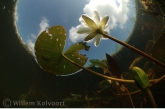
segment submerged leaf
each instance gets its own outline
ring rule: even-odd
[[[111,80],[105,80],[107,79],[103,80],[104,81],[100,82],[100,87],[102,88],[111,86],[112,84]]]
[[[129,71],[130,69],[131,71],[134,66],[137,66],[142,63],[140,62],[144,59],[142,58],[144,57],[140,56],[134,59],[134,60],[129,67]]]
[[[148,72],[149,69],[152,68],[152,62],[146,62],[143,67],[144,72]]]
[[[41,33],[37,39],[35,45],[35,53],[37,60],[39,64],[44,70],[53,74],[60,75],[64,75],[68,74],[73,73],[80,69],[81,68],[79,68],[71,63],[62,56],[63,54],[63,50],[65,43],[66,37],[66,33],[65,29],[61,26],[53,26],[46,31],[46,30]],[[84,43],[80,43],[79,45],[75,44],[68,49],[64,54],[65,55],[73,61],[83,66],[86,63],[87,59],[85,56],[78,54],[78,50],[81,50],[86,48],[86,44]]]
[[[143,8],[138,9],[140,10],[144,13],[154,16],[158,16],[159,15],[164,16],[160,13],[155,11],[143,9]]]
[[[116,76],[121,79],[123,78],[121,69],[120,68],[116,61],[112,58],[114,57],[109,56],[111,55],[106,54],[107,61],[108,69]],[[125,91],[126,88],[124,84],[122,83],[121,82],[120,87],[121,91]],[[116,83],[117,83],[117,82],[116,81]],[[128,91],[128,93],[129,93],[129,92]]]
[[[165,33],[163,33],[158,39],[153,47],[152,52],[152,56],[158,60],[164,63],[165,65]]]
[[[124,78],[122,76],[122,72],[118,64],[117,63],[110,55],[106,54],[107,61],[108,65],[108,69],[116,76],[119,78]]]
[[[154,41],[152,40],[148,40],[148,41],[145,48],[145,54],[146,52],[149,56],[151,53],[152,49],[154,45]]]
[[[107,67],[106,63],[97,59],[92,59],[90,60],[89,60],[92,64],[97,66],[103,69],[107,69]]]
[[[108,68],[107,70],[107,64],[103,61],[101,61],[97,59],[92,59],[90,60],[89,60],[92,64],[97,66],[103,69],[104,73],[107,73]]]
[[[153,31],[153,39],[155,43],[156,41],[162,33],[161,28],[158,26],[156,26]]]

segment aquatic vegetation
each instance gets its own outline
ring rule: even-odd
[[[144,13],[146,13],[150,15],[156,16],[161,15],[159,16],[165,17],[164,15],[158,12],[149,10],[146,10],[142,8],[138,9],[140,10]]]
[[[30,85],[28,92],[20,95],[20,100],[28,101],[37,100],[45,99],[51,101],[53,100],[47,96],[41,89],[34,85],[32,85],[31,87]]]
[[[165,33],[164,33],[160,36],[159,37],[154,46],[153,47],[152,52],[152,56],[159,60],[160,61],[164,63],[165,63],[165,42],[164,44],[165,38]]]
[[[64,75],[72,73],[77,71],[80,69],[69,62],[64,58],[64,55],[71,59],[73,61],[77,63],[79,63],[80,66],[82,66],[86,63],[87,59],[88,58],[83,55],[79,54],[78,51],[81,50],[89,48],[89,46],[87,46],[85,42],[76,43],[69,48],[63,54],[64,44],[65,46],[66,34],[65,29],[61,26],[54,26],[50,28],[48,28],[47,32],[46,30],[41,33],[38,38],[35,44],[35,53],[37,60],[40,65],[44,70],[56,75]]]
[[[107,68],[109,67],[107,66],[106,62],[98,60],[99,59],[92,59],[90,60],[89,60],[92,64],[99,67],[103,69],[104,73],[109,73]]]
[[[99,45],[101,38],[107,38],[105,37],[101,34],[100,35],[100,31],[106,33],[108,33],[104,30],[106,30],[108,26],[107,23],[109,19],[109,16],[106,16],[100,20],[100,17],[98,12],[96,11],[94,11],[93,14],[93,19],[90,18],[90,17],[86,15],[82,15],[81,22],[82,23],[84,27],[81,27],[77,32],[77,33],[82,34],[89,34],[89,35],[85,37],[84,41],[88,41],[94,38],[94,45],[97,47]]]
[[[105,100],[105,102],[109,102],[115,98],[120,98],[123,104],[126,104],[122,97],[126,94],[129,99],[129,102],[133,108],[135,106],[131,95],[139,92],[144,89],[148,94],[154,107],[156,107],[156,103],[155,103],[150,90],[148,88],[164,79],[165,75],[164,75],[157,79],[149,79],[150,75],[153,75],[160,67],[165,69],[165,45],[164,43],[165,39],[163,31],[156,31],[160,28],[160,23],[156,23],[153,25],[159,25],[154,28],[153,36],[146,44],[144,52],[138,49],[107,34],[107,32],[105,31],[109,17],[105,16],[101,21],[98,11],[94,11],[94,21],[89,17],[83,14],[81,22],[85,27],[79,29],[76,33],[85,34],[83,33],[89,34],[85,37],[84,41],[90,40],[94,38],[94,46],[98,46],[101,38],[107,38],[116,42],[139,54],[141,57],[136,58],[130,66],[129,69],[132,73],[134,79],[133,81],[131,77],[126,79],[120,67],[113,57],[106,53],[106,61],[101,61],[97,59],[93,59],[89,60],[93,65],[103,69],[104,73],[97,72],[83,66],[87,60],[86,56],[79,54],[79,50],[85,50],[90,51],[88,47],[85,42],[81,42],[74,44],[64,52],[63,51],[64,45],[66,41],[66,33],[64,27],[60,26],[54,26],[42,32],[37,39],[35,46],[35,50],[36,58],[40,66],[46,71],[53,74],[58,75],[64,75],[71,74],[81,69],[82,69],[103,78],[104,80],[100,82],[101,89],[97,92],[98,98],[88,97],[88,95],[82,97],[81,95],[75,94],[70,98],[63,99],[70,104],[75,103],[82,105],[81,103],[88,104],[83,107],[91,107],[89,102],[98,101],[101,99]],[[137,90],[129,92],[129,87],[126,83],[134,83],[142,90]],[[154,12],[151,12],[144,10],[141,11],[151,14],[155,14],[156,16],[161,15]],[[137,63],[143,61],[144,61],[144,65],[141,67],[137,66]],[[108,96],[100,96],[108,93],[114,94],[107,97]],[[98,107],[95,104],[92,107]],[[145,57],[149,60],[144,60]]]
[[[141,90],[145,90],[147,94],[148,94],[154,108],[156,108],[157,107],[155,101],[149,88],[149,83],[150,85],[149,80],[146,74],[143,70],[138,67],[134,67],[132,70],[132,72],[135,82],[137,85]]]
[[[91,63],[97,66],[98,66],[104,70],[104,72],[106,71],[110,76],[115,77],[122,79],[123,78],[121,69],[120,68],[116,61],[109,55],[107,53],[106,56],[107,62],[105,63],[106,62],[101,62],[101,61],[94,59],[96,60],[92,59],[94,60],[90,60]],[[127,88],[126,88],[124,83],[121,83],[115,82],[115,86],[119,94],[121,90],[122,91],[125,92],[125,90],[128,94],[132,107],[134,107],[134,104],[131,97],[129,92]],[[110,82],[112,81],[107,81]]]

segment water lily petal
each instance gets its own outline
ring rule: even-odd
[[[88,26],[89,27],[94,29],[98,28],[97,24],[90,18],[88,16],[84,15],[82,15],[83,20],[85,21]]]
[[[100,17],[98,12],[96,11],[94,11],[93,14],[93,18],[95,22],[95,23],[99,25],[100,23]]]
[[[83,28],[79,28],[77,31],[77,33],[82,34],[88,33],[87,34],[93,31],[91,30],[93,29],[86,27],[81,27]]]
[[[84,41],[88,41],[94,38],[97,34],[94,30],[93,32],[92,32],[87,36],[85,37]]]
[[[94,45],[97,47],[98,46],[100,42],[101,36],[99,34],[95,36],[94,41]]]
[[[105,30],[110,26],[106,24],[102,29]]]
[[[83,26],[88,27],[88,26],[85,21],[84,21],[82,17],[80,17],[79,20]]]
[[[101,28],[105,28],[104,27],[107,23],[109,19],[109,16],[105,16],[101,21],[100,24]]]

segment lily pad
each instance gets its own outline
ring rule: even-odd
[[[81,50],[86,48],[86,44],[84,43],[75,44],[72,46],[63,54],[63,50],[65,45],[66,39],[66,33],[65,28],[64,28],[61,26],[54,26],[50,28],[49,28],[41,33],[37,39],[35,45],[35,52],[36,58],[40,66],[46,71],[56,75],[64,75],[73,73],[81,69],[71,63],[66,59],[62,56],[64,55],[73,61],[83,66],[86,63],[87,59],[88,58],[83,55],[78,54],[78,50]]]
[[[153,47],[152,52],[152,56],[158,60],[165,64],[165,33],[161,34],[161,35],[158,39]]]

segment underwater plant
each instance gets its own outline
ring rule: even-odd
[[[70,74],[79,70],[82,69],[89,72],[101,77],[107,80],[115,81],[115,86],[118,88],[117,84],[119,84],[119,87],[123,90],[127,92],[124,94],[129,96],[132,107],[135,107],[131,98],[131,94],[139,92],[141,90],[139,90],[135,92],[129,92],[127,87],[124,83],[136,83],[139,87],[141,89],[146,90],[150,97],[154,108],[156,105],[150,92],[149,87],[155,84],[165,78],[165,75],[158,79],[155,79],[149,80],[144,71],[137,67],[132,66],[130,70],[132,70],[132,73],[134,77],[134,80],[127,80],[123,77],[119,67],[117,63],[113,59],[110,55],[106,54],[107,59],[106,62],[100,61],[96,59],[90,60],[91,63],[103,69],[105,73],[109,73],[109,75],[99,73],[95,71],[89,69],[85,67],[84,66],[88,59],[85,55],[79,54],[79,50],[89,50],[89,46],[86,45],[86,42],[81,42],[74,44],[64,52],[63,51],[66,40],[66,32],[64,27],[60,26],[53,26],[44,31],[39,35],[35,44],[35,52],[36,58],[39,64],[43,69],[44,70],[55,75],[63,75]],[[106,32],[106,28],[108,27],[107,23],[109,18],[110,17],[106,16],[101,20],[98,12],[94,10],[94,20],[93,20],[89,17],[85,15],[82,15],[82,19],[81,22],[84,26],[85,27],[79,29],[76,33],[82,34],[86,33],[89,34],[85,37],[84,41],[88,41],[94,38],[94,44],[96,47],[100,45],[99,44],[101,40],[101,38],[107,38],[116,42],[136,52],[163,68],[165,68],[164,54],[165,52],[164,47],[164,43],[163,43],[165,34],[163,33],[158,39],[154,44],[151,49],[146,49],[146,53],[141,51],[134,47],[111,36]],[[160,47],[160,43],[161,45],[163,44],[163,47]],[[119,94],[120,96],[125,95],[123,94]],[[142,75],[143,79],[140,79]],[[151,40],[149,43],[152,42]],[[148,54],[151,53],[152,51],[152,54]],[[71,99],[74,100],[76,99]]]
[[[141,90],[145,90],[147,94],[148,94],[152,104],[155,109],[157,107],[155,101],[149,88],[149,83],[150,85],[149,80],[146,74],[143,70],[138,67],[133,67],[132,72],[135,82],[137,85]]]

